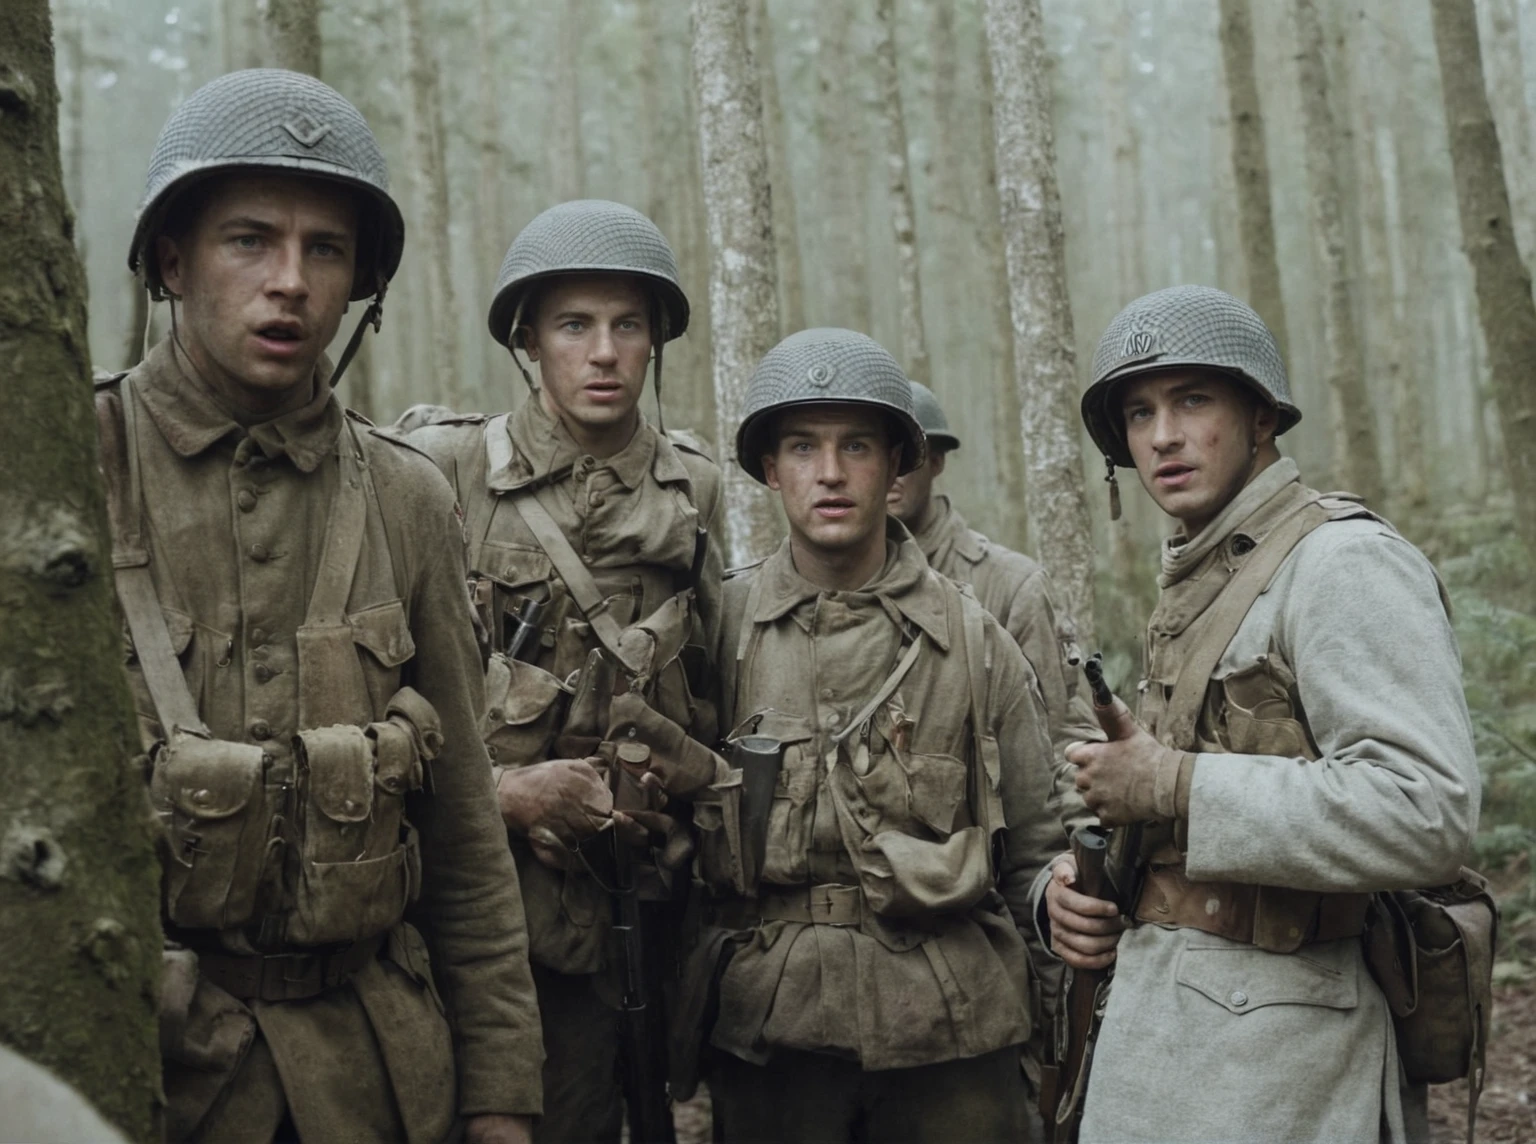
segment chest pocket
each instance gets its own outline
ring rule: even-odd
[[[1272,651],[1223,676],[1217,676],[1207,694],[1207,706],[1201,721],[1202,737],[1216,743],[1222,750],[1233,753],[1315,758],[1320,756],[1310,732],[1299,715],[1301,711],[1294,674],[1282,658]]]
[[[171,648],[179,662],[189,690],[200,711],[209,709],[212,687],[220,669],[230,665],[233,647],[232,636],[197,621],[188,613],[162,605]],[[143,744],[149,746],[161,737],[158,718],[134,656],[131,642],[125,630],[124,640]]]

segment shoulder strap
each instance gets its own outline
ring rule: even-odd
[[[338,485],[327,521],[325,540],[305,619],[305,626],[335,626],[345,623],[345,610],[360,557],[365,533],[367,493],[364,486],[372,483],[359,443],[351,424],[347,423],[337,441]]]
[[[1211,676],[1255,601],[1265,591],[1280,566],[1304,537],[1332,517],[1314,498],[1307,500],[1280,521],[1260,543],[1250,559],[1238,570],[1210,608],[1196,647],[1181,669],[1159,726],[1159,737],[1166,745],[1187,750],[1194,745],[1196,724],[1203,707]]]
[[[914,665],[926,639],[925,633],[918,629],[915,636],[893,670],[886,678],[871,699],[843,729],[832,737],[831,741],[834,745],[842,742],[871,718],[882,704],[894,693]]]
[[[471,475],[469,503],[465,522],[468,545],[468,570],[473,573],[480,571],[478,565],[498,499],[495,495],[490,494],[487,484],[490,473],[506,466],[511,460],[511,444],[507,429],[510,414],[502,414],[485,420],[482,431],[483,447],[475,451],[475,462]]]
[[[564,582],[568,591],[606,650],[631,673],[640,673],[645,665],[631,664],[621,646],[622,629],[605,607],[605,601],[594,579],[556,522],[535,494],[525,489],[507,495]]]
[[[143,530],[143,510],[139,466],[136,399],[129,379],[123,379],[119,390],[121,411],[114,409],[110,392],[97,392],[96,403],[102,467],[107,483],[116,588],[145,683],[161,727],[167,738],[178,729],[209,738],[211,734],[201,719],[174,650],[149,568],[150,558]]]
[[[974,599],[968,600],[957,591],[955,602],[961,617],[960,630],[969,675],[970,709],[974,757],[967,776],[968,796],[973,819],[989,842],[988,851],[994,881],[1002,867],[1003,832],[1007,827],[1001,801],[1001,756],[996,740],[990,733],[984,716],[991,672],[990,649],[986,639],[982,608]]]

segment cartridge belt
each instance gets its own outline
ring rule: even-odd
[[[1183,865],[1150,866],[1133,914],[1137,921],[1160,925],[1195,929],[1278,953],[1290,953],[1309,943],[1356,937],[1362,933],[1369,894],[1316,892],[1245,883],[1189,881]]]
[[[749,928],[766,921],[786,921],[808,924],[853,927],[859,926],[865,913],[864,894],[858,885],[828,883],[794,887],[762,884],[756,899],[732,898],[715,904],[715,916],[718,923],[728,928]]]
[[[380,936],[342,946],[300,950],[280,954],[243,955],[220,952],[198,953],[198,966],[201,976],[241,1001],[291,1001],[311,998],[346,983],[379,954],[384,938]]]

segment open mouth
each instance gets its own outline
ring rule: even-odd
[[[268,351],[279,353],[292,353],[304,340],[304,333],[301,325],[293,322],[271,322],[256,329],[256,337]]]
[[[616,380],[601,380],[591,382],[584,386],[584,390],[591,399],[598,401],[610,401],[618,399],[623,393],[622,383]]]
[[[1178,487],[1187,483],[1196,470],[1192,466],[1179,462],[1169,462],[1158,466],[1154,473],[1154,479],[1161,485],[1168,487]]]
[[[826,519],[841,519],[853,511],[856,506],[851,499],[844,497],[827,497],[817,501],[814,506],[815,513]]]

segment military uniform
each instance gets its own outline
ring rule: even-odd
[[[642,418],[629,444],[606,459],[587,455],[535,395],[509,415],[447,419],[416,430],[409,440],[431,456],[453,485],[464,511],[472,592],[492,646],[483,730],[499,782],[502,771],[552,759],[589,757],[630,736],[626,718],[636,702],[709,743],[718,736],[712,663],[720,625],[721,561],[716,539],[722,511],[720,471],[692,441],[660,432]],[[535,1137],[547,1140],[617,1140],[620,1129],[618,987],[611,978],[611,897],[583,854],[556,870],[536,857],[527,839],[512,835],[525,904],[546,1042],[545,1113]],[[611,272],[627,266],[644,280],[672,287],[665,337],[683,332],[687,312],[664,241],[645,217],[618,204],[584,201],[554,207],[529,225],[512,246],[492,311],[492,328],[503,343],[511,339],[519,290],[542,275],[580,271],[582,258]],[[519,613],[531,600],[542,608],[536,631],[515,656],[507,654]],[[670,898],[666,870],[657,870],[646,892],[654,899]],[[692,791],[673,782],[667,794],[685,800]],[[636,693],[614,702],[613,693],[633,685]]]
[[[451,492],[426,457],[378,434],[337,405],[323,360],[305,407],[244,427],[188,374],[173,340],[163,341],[138,368],[98,387],[97,408],[113,526],[118,588],[132,637],[131,674],[152,766],[151,800],[166,829],[164,904],[169,951],[161,1007],[169,1138],[266,1142],[286,1123],[304,1139],[441,1140],[457,1115],[538,1113],[541,1050],[514,867],[505,853],[476,724],[481,686]],[[131,261],[140,262],[166,201],[188,172],[230,165],[318,171],[387,202],[382,161],[362,119],[337,93],[306,75],[256,70],[228,75],[196,92],[169,121],[158,146]],[[400,250],[385,209],[371,215],[378,246],[360,257],[358,290],[381,292]],[[328,128],[305,146],[285,124]]]
[[[728,581],[723,645],[726,723],[734,738],[763,735],[783,746],[759,884],[749,884],[743,854],[743,775],[738,769],[696,803],[700,871],[712,894],[710,941],[729,950],[710,1039],[716,1054],[709,1084],[727,1140],[876,1138],[1021,1138],[1027,1119],[1018,1048],[1030,1033],[1028,957],[1014,917],[1028,917],[1028,885],[1039,866],[1063,844],[1063,827],[1044,810],[1051,786],[1051,753],[1036,677],[1011,639],[975,601],[929,567],[901,523],[891,520],[882,572],[858,591],[827,591],[798,575],[787,542],[758,567]],[[738,456],[756,477],[753,419],[803,400],[869,402],[899,417],[908,435],[907,463],[921,455],[921,431],[911,419],[909,386],[893,360],[863,335],[821,330],[793,336],[768,355],[754,376]]]
[[[1369,891],[1447,883],[1455,877],[1476,829],[1479,780],[1454,639],[1433,568],[1390,526],[1349,499],[1321,496],[1302,485],[1294,462],[1281,459],[1259,473],[1192,541],[1177,535],[1163,546],[1160,601],[1149,623],[1141,721],[1163,744],[1194,753],[1187,818],[1148,826],[1144,846],[1150,870],[1134,911],[1138,924],[1123,936],[1087,1093],[1081,1137],[1086,1141],[1143,1139],[1168,1131],[1190,1141],[1269,1137],[1324,1140],[1405,1139],[1394,1026],[1381,990],[1366,968],[1359,939]],[[1298,419],[1272,337],[1247,307],[1219,291],[1180,287],[1133,302],[1103,337],[1083,411],[1096,440],[1114,464],[1132,463],[1106,397],[1113,381],[1173,364],[1220,369],[1279,409],[1282,430]],[[1165,1121],[1149,1120],[1149,1109],[1167,1109]]]

